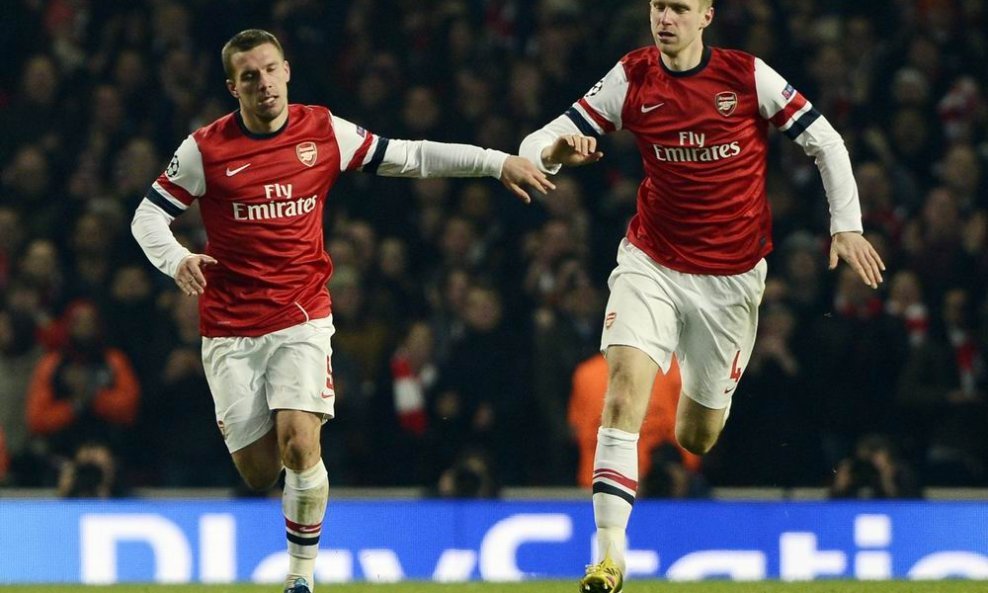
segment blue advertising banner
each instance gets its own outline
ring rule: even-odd
[[[631,576],[677,580],[721,579],[748,580],[768,579],[803,580],[834,578],[988,579],[988,502],[678,502],[638,501],[633,512],[629,535],[628,571]],[[136,582],[279,582],[287,566],[283,522],[278,500],[224,501],[40,501],[0,500],[0,584],[42,582],[93,583]],[[540,578],[576,578],[592,556],[594,529],[590,502],[410,501],[331,501],[324,527],[316,577],[319,582],[427,580],[451,582],[473,580],[505,581]]]

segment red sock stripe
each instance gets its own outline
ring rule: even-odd
[[[286,518],[285,519],[286,527],[290,530],[307,534],[316,533],[321,531],[322,522],[312,525],[304,525],[296,523]]]
[[[605,478],[613,481],[633,491],[637,491],[637,486],[638,482],[627,477],[614,470],[605,468],[594,470],[593,480],[600,478]]]

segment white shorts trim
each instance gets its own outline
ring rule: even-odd
[[[274,427],[273,410],[284,409],[308,411],[323,415],[323,421],[335,415],[335,396],[331,372],[331,338],[335,331],[331,316],[309,321],[258,337],[237,337],[203,338],[202,354],[206,377],[214,400],[216,419],[230,453],[243,448],[261,438]]]
[[[617,263],[608,280],[610,289],[601,340],[601,352],[613,345],[631,346],[643,351],[657,363],[664,373],[668,372],[673,352],[679,360],[684,394],[703,406],[713,409],[726,408],[750,357],[757,331],[758,309],[764,290],[767,265],[763,258],[751,271],[736,275],[722,276],[683,273],[661,266],[624,238],[618,250]]]

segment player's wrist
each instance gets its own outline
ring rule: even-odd
[[[548,168],[556,167],[562,164],[554,158],[552,148],[551,146],[546,146],[548,147],[543,148],[540,154],[540,157],[544,166]]]

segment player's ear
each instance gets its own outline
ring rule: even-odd
[[[701,30],[706,28],[712,21],[714,14],[714,9],[711,4],[706,10],[701,21],[700,26]]]
[[[231,95],[235,98],[239,98],[239,93],[236,89],[235,83],[232,80],[228,79],[226,81],[226,85]]]
[[[286,74],[286,82],[290,81],[291,75],[290,66],[288,61],[284,59],[284,66]]]

